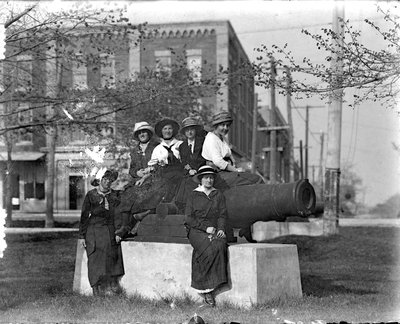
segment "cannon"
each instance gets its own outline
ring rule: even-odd
[[[244,236],[248,241],[252,241],[250,228],[252,224],[258,221],[285,221],[286,217],[293,216],[307,217],[314,212],[316,201],[316,197],[314,189],[307,179],[303,179],[293,183],[271,184],[257,184],[233,187],[224,192],[226,199],[228,214],[228,219],[227,223],[228,227],[228,241],[233,242],[233,229],[238,229],[241,236]],[[170,203],[163,203],[158,206],[156,210],[156,214],[151,214],[144,218],[137,229],[137,235],[133,240],[140,241],[172,242],[177,243],[187,243],[186,232],[184,225],[184,215],[180,213],[175,205]]]

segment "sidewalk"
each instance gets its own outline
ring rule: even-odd
[[[20,234],[59,233],[69,233],[78,232],[79,228],[67,227],[56,227],[52,228],[36,227],[12,227],[8,228],[5,228],[5,234]],[[62,223],[74,223],[79,222],[80,218],[80,210],[74,211],[64,211],[54,212],[54,221]],[[25,213],[18,211],[13,211],[12,217],[12,221],[45,221],[46,217],[45,213]]]
[[[13,228],[5,228],[5,234],[32,234],[57,233],[78,232],[79,228],[38,228],[40,227],[28,228],[17,227]]]

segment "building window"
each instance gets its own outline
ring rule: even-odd
[[[101,81],[101,85],[102,87],[113,88],[115,87],[115,79],[116,75],[115,68],[115,59],[114,55],[110,55],[103,53],[105,54],[100,54],[100,61]]]
[[[79,90],[83,90],[87,89],[87,69],[86,62],[84,58],[83,54],[76,54],[76,59],[73,63],[72,70],[72,84],[73,88]]]
[[[19,55],[16,59],[14,70],[13,74],[15,78],[14,81],[14,88],[16,92],[30,92],[32,85],[32,55]]]
[[[18,114],[18,125],[22,126],[31,124],[33,120],[33,110],[30,108],[28,103],[20,103],[17,108]],[[29,127],[21,127],[18,131],[18,141],[19,143],[24,142],[30,142],[30,144],[33,140],[33,134],[29,131]]]
[[[171,74],[171,51],[169,50],[165,50],[161,51],[155,51],[154,54],[155,56],[156,66],[155,70],[157,74],[163,72],[163,71],[169,73],[167,74]]]
[[[188,50],[186,51],[187,61],[187,67],[190,71],[191,77],[194,82],[200,85],[202,73],[202,54],[201,49],[191,49],[193,50]]]
[[[67,130],[69,139],[68,142],[70,142],[81,143],[86,141],[87,139],[87,135],[84,130],[83,130],[79,124],[75,124],[77,125],[73,125]],[[81,102],[79,102],[75,104],[74,111],[83,117],[80,118],[85,119],[82,115],[86,116],[84,112],[85,110],[85,103]]]
[[[24,187],[25,199],[31,199],[33,198],[41,200],[45,199],[45,186],[43,182],[39,182],[33,181],[35,182],[28,182],[24,184]]]

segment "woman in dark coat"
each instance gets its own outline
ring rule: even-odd
[[[175,202],[178,208],[183,212],[189,193],[197,186],[192,178],[200,167],[206,164],[206,160],[201,156],[204,139],[206,132],[197,118],[193,117],[187,117],[182,122],[182,127],[179,132],[184,135],[185,139],[179,147],[179,150],[181,161],[184,167],[184,177],[177,192]]]
[[[147,202],[149,196],[153,196],[153,191],[156,190],[154,184],[154,178],[152,172],[152,168],[147,166],[154,148],[160,143],[154,139],[154,128],[144,121],[135,124],[133,134],[137,143],[132,149],[130,153],[131,160],[129,173],[133,179],[121,194],[121,202],[117,209],[117,213],[123,225],[121,232],[123,238],[135,235],[135,225],[145,217],[153,208],[153,204]]]
[[[185,212],[186,218],[185,225],[188,230],[188,236],[190,243],[193,247],[192,262],[192,277],[191,286],[204,296],[205,303],[211,306],[215,306],[215,300],[213,292],[220,286],[227,283],[227,249],[225,225],[227,214],[225,199],[221,191],[213,187],[216,171],[210,166],[201,166],[193,179],[200,184],[189,196],[186,206]]]
[[[129,173],[134,180],[136,186],[140,186],[151,176],[150,171],[148,167],[148,163],[151,157],[151,155],[154,149],[159,143],[159,142],[153,139],[154,131],[153,127],[146,122],[140,122],[135,124],[134,131],[134,136],[138,143],[133,148],[130,153],[131,161]]]
[[[118,175],[116,171],[107,170],[99,182],[98,187],[91,190],[86,194],[82,208],[79,230],[79,236],[83,241],[83,245],[86,249],[88,260],[88,272],[89,282],[93,290],[93,295],[98,295],[101,293],[116,292],[120,277],[124,275],[124,270],[121,247],[119,243],[121,239],[115,227],[115,209],[120,201],[117,192],[110,188],[111,184],[117,179]]]

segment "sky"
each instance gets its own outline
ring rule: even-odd
[[[127,7],[131,24],[136,24],[145,22],[153,23],[183,22],[213,20],[229,20],[249,58],[252,62],[258,54],[253,50],[263,44],[270,46],[274,44],[281,45],[287,43],[294,56],[301,59],[306,56],[317,62],[323,62],[323,57],[312,41],[301,34],[301,29],[305,28],[312,32],[318,32],[322,27],[331,26],[334,1],[152,1],[110,1],[109,6]],[[370,206],[383,202],[393,195],[400,192],[400,154],[393,149],[393,143],[400,145],[400,120],[399,109],[388,109],[377,103],[366,102],[354,108],[350,108],[344,104],[342,112],[341,170],[349,165],[363,180],[363,193],[358,199]],[[325,103],[319,99],[297,100],[293,98],[292,111],[295,141],[295,145],[301,140],[305,143],[305,105],[311,105],[309,125],[310,129],[309,140],[309,164],[318,166],[320,157],[320,134],[328,129],[328,109]],[[371,29],[362,20],[368,18],[379,23],[383,23],[382,16],[376,11],[376,1],[345,1],[345,16],[354,27],[361,30],[363,43],[379,48],[383,46]],[[270,94],[267,89],[257,88],[261,106],[269,105]],[[277,96],[277,104],[283,115],[287,116],[285,97]],[[46,4],[47,7],[60,8],[71,2],[57,0]],[[315,180],[319,172],[310,170],[309,175],[310,180]],[[92,6],[104,6],[103,2],[91,1]],[[294,157],[299,158],[299,153],[296,149]],[[346,91],[348,97],[352,95],[352,91]],[[326,155],[326,146],[324,147],[324,160]],[[381,2],[381,6],[386,4]]]

